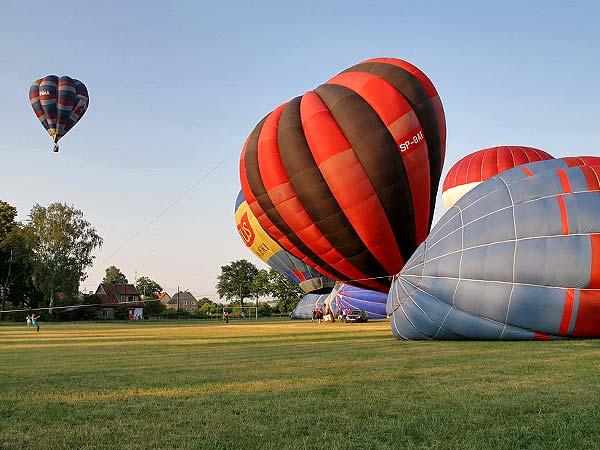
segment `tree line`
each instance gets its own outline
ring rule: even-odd
[[[257,268],[249,261],[242,259],[221,267],[221,273],[218,277],[218,281],[216,286],[219,297],[229,300],[231,304],[243,306],[246,299],[259,306],[259,297],[270,297],[278,300],[277,309],[279,313],[290,313],[296,306],[304,294],[300,288],[274,269],[266,270]]]
[[[93,304],[99,300],[93,296],[82,297],[79,291],[80,283],[86,279],[86,270],[92,266],[94,259],[93,252],[102,245],[103,240],[94,227],[86,220],[82,211],[67,203],[56,202],[46,206],[35,204],[24,221],[17,221],[17,208],[0,199],[0,321],[3,317],[2,311],[17,309],[49,308],[60,306],[82,304]],[[245,300],[259,307],[259,313],[267,315],[272,312],[268,304],[259,302],[260,298],[269,297],[277,300],[276,312],[287,314],[293,310],[303,295],[301,289],[275,270],[259,269],[250,262],[242,258],[222,267],[216,287],[219,298],[228,300],[232,306],[244,306]],[[161,285],[145,276],[136,280],[136,288],[146,300],[152,299],[154,295],[162,291]],[[127,284],[128,280],[117,267],[108,267],[103,282]],[[223,306],[206,298],[198,300],[199,309],[210,315]],[[145,307],[150,314],[164,312],[159,302],[148,302]],[[88,313],[80,312],[77,317],[92,318],[98,312],[90,309]]]
[[[221,271],[216,287],[219,298],[227,300],[229,304],[216,303],[205,297],[198,300],[199,317],[203,318],[209,316],[218,314],[224,306],[233,306],[236,314],[236,308],[250,305],[258,308],[259,315],[269,315],[273,313],[288,314],[295,308],[304,294],[300,288],[274,269],[267,270],[258,268],[249,261],[242,259],[221,267]],[[156,297],[162,290],[161,285],[145,276],[137,279],[135,285],[137,290],[145,300],[150,300]],[[126,277],[115,265],[106,269],[102,283],[123,284],[129,283]],[[145,313],[153,315],[168,313],[160,302],[153,302],[155,304],[145,303]],[[277,304],[274,310],[265,302],[259,300],[266,297],[277,300]]]
[[[68,204],[56,202],[44,207],[35,203],[24,222],[17,221],[17,208],[0,199],[0,312],[9,309],[53,307],[55,302],[55,293],[60,292],[66,297],[77,297],[80,283],[86,278],[85,270],[92,266],[94,257],[91,253],[104,242],[97,232],[85,218],[83,212]]]

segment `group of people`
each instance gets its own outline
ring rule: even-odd
[[[27,316],[26,319],[26,327],[28,327],[35,326],[37,331],[39,332],[40,328],[39,321],[39,316],[34,313],[32,314]]]
[[[312,314],[312,321],[316,321],[321,324],[321,320],[328,322],[335,322],[336,318],[330,306],[328,305],[325,310],[325,305],[318,308],[313,309]],[[347,316],[352,313],[352,309],[341,308],[338,312],[337,319],[341,321],[346,322]]]
[[[319,308],[315,308],[312,312],[312,321],[316,321],[321,324],[321,320],[328,322],[335,322],[335,318],[334,314],[329,304],[326,309],[323,305]]]
[[[229,323],[230,312],[224,311],[223,314],[223,320],[225,323]],[[237,316],[238,320],[244,320],[246,317],[244,311],[242,310],[243,311],[238,312]]]
[[[348,315],[352,314],[353,310],[349,308],[348,309],[342,308],[338,313],[338,319],[342,321],[346,322]]]
[[[143,320],[143,315],[139,314],[134,314],[133,311],[129,311],[128,315],[128,319],[131,320]]]

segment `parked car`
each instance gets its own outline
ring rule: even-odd
[[[358,309],[353,309],[351,312],[347,313],[346,318],[346,322],[358,323],[361,322],[367,322],[368,320],[368,315],[366,311]]]

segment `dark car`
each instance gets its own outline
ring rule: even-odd
[[[367,322],[368,320],[368,315],[366,311],[358,309],[355,309],[350,312],[347,313],[346,318],[346,322],[354,322],[352,323]]]

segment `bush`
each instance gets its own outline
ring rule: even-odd
[[[129,318],[129,313],[130,309],[126,306],[122,305],[115,308],[114,315],[114,319],[121,320],[125,320]]]
[[[206,316],[202,311],[196,310],[190,312],[190,318],[195,319],[205,319],[206,317]]]
[[[164,318],[169,319],[179,319],[177,318],[185,319],[189,319],[190,317],[190,312],[182,310],[178,314],[177,310],[173,309],[167,309],[162,315]]]
[[[258,310],[258,315],[261,317],[269,317],[271,316],[273,311],[272,310],[271,306],[267,303],[259,303]]]
[[[154,300],[148,301],[144,301],[144,315],[147,317],[153,315],[163,315],[166,309],[165,305],[159,301],[152,299]]]

